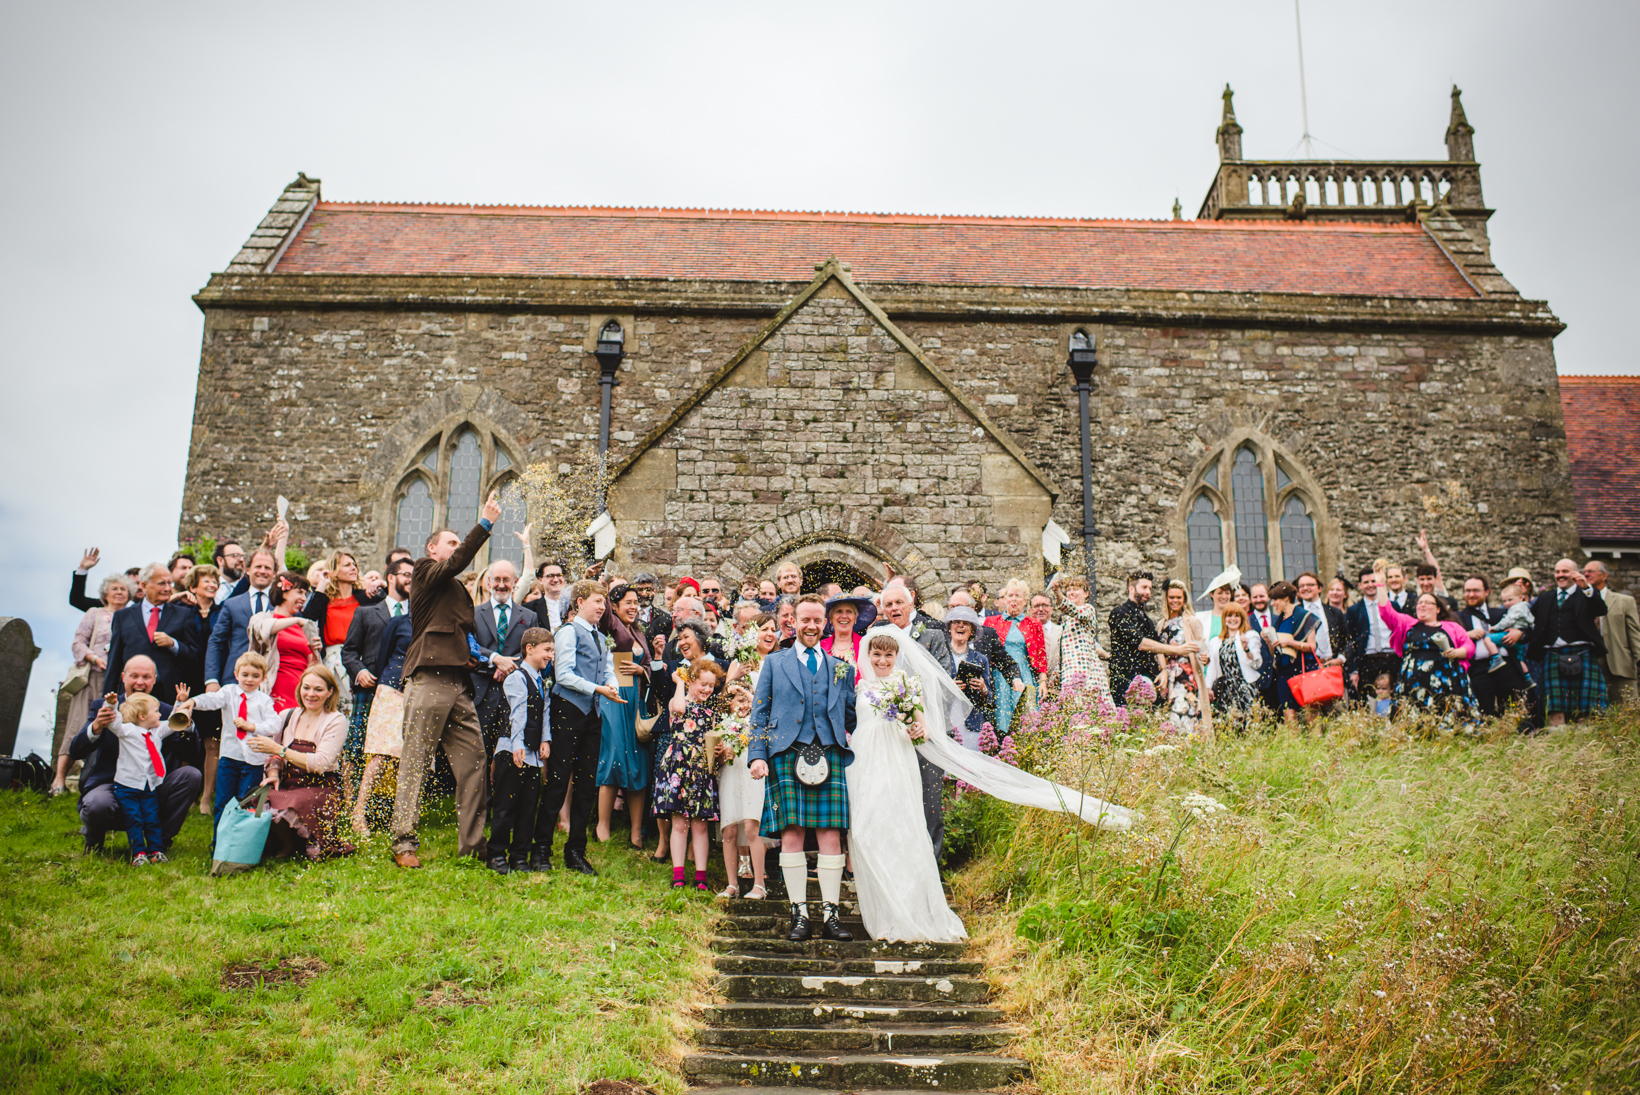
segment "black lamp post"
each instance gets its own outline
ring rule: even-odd
[[[599,333],[594,352],[600,366],[600,406],[599,451],[601,470],[607,459],[610,437],[612,389],[616,382],[616,373],[624,356],[624,333],[619,323],[612,319],[605,324]],[[600,513],[606,507],[601,485],[598,507]]]
[[[1092,455],[1089,402],[1092,384],[1092,377],[1097,361],[1092,338],[1084,329],[1078,329],[1071,335],[1068,365],[1075,378],[1079,404],[1084,518],[1082,528],[1089,592],[1089,603],[1096,606],[1096,582],[1095,545],[1098,531],[1093,524]]]

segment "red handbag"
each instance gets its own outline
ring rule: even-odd
[[[1343,668],[1339,666],[1329,666],[1294,676],[1287,683],[1296,702],[1302,707],[1330,702],[1344,696]]]

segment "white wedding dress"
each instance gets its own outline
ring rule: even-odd
[[[867,931],[874,940],[952,942],[967,939],[961,920],[948,907],[925,824],[917,752],[903,725],[881,717],[863,689],[857,700],[857,723],[851,742],[854,759],[845,769],[850,813],[849,847],[861,913]]]
[[[1073,788],[1048,781],[961,745],[952,735],[965,721],[972,705],[935,659],[904,630],[880,621],[862,641],[857,692],[857,725],[851,744],[855,759],[845,770],[849,793],[851,857],[863,921],[872,938],[914,941],[951,941],[966,938],[960,921],[946,904],[923,815],[917,755],[980,791],[1011,803],[1079,815],[1084,821],[1107,829],[1127,830],[1138,819],[1132,811]],[[900,650],[895,670],[920,679],[925,707],[925,741],[914,746],[903,729],[879,716],[869,701],[877,679],[866,652],[870,637],[879,633],[894,637]]]

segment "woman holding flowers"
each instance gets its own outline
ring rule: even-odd
[[[862,917],[873,940],[956,941],[967,938],[961,921],[947,905],[924,818],[916,744],[927,736],[925,709],[920,678],[895,668],[901,647],[894,635],[875,630],[868,636],[864,652],[871,668],[857,698],[857,723],[850,743],[854,760],[846,769],[850,816],[849,844]]]

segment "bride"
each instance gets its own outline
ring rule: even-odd
[[[878,623],[866,634],[857,690],[857,726],[851,741],[854,761],[846,770],[851,818],[849,845],[862,917],[868,933],[876,940],[949,942],[967,938],[960,919],[948,907],[924,821],[916,754],[986,794],[1017,804],[1076,814],[1091,824],[1113,829],[1129,829],[1135,817],[1129,810],[1032,775],[953,741],[951,728],[963,726],[971,706],[952,679],[908,632],[889,623]],[[915,693],[923,709],[901,722],[902,696]]]

